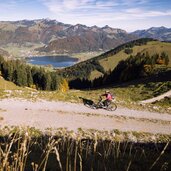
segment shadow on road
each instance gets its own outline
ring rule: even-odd
[[[93,105],[94,102],[92,100],[83,98],[84,97],[79,97],[82,101],[84,105]]]

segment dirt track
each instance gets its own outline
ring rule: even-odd
[[[119,108],[115,111],[112,112],[103,110],[103,109],[96,110],[88,108],[82,104],[78,104],[63,102],[57,102],[41,101],[33,102],[25,100],[13,99],[4,99],[0,101],[0,116],[4,118],[0,122],[1,128],[5,126],[28,126],[37,128],[44,131],[48,128],[56,129],[62,127],[68,128],[68,130],[72,130],[77,131],[78,128],[88,129],[105,130],[109,130],[118,129],[124,131],[140,131],[154,133],[158,133],[171,134],[171,115],[165,113],[161,114],[157,113],[153,113],[146,111],[142,111],[132,110],[124,108]]]
[[[157,101],[158,101],[165,98],[166,97],[171,97],[171,90],[163,94],[153,98],[142,101],[140,102],[145,104],[146,103],[151,103]]]

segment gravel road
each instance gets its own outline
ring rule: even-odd
[[[2,128],[5,126],[20,126],[25,127],[27,126],[36,128],[44,131],[48,128],[55,129],[63,127],[67,128],[68,130],[72,130],[77,131],[77,128],[102,130],[109,131],[114,129],[118,129],[122,131],[139,131],[143,132],[156,133],[171,134],[171,115],[166,113],[154,113],[147,111],[143,111],[133,110],[125,108],[119,108],[115,111],[108,111],[101,109],[96,110],[88,108],[82,104],[78,104],[58,101],[59,102],[41,100],[34,102],[26,100],[18,99],[2,99],[0,102],[0,115],[2,118],[0,121],[0,127]]]

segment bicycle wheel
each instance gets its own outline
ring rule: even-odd
[[[110,111],[114,111],[118,108],[117,107],[116,103],[113,103],[107,107],[106,110]]]
[[[92,109],[96,109],[96,105],[94,104],[88,105],[90,104],[84,104],[85,106]]]

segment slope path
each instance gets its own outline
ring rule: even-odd
[[[171,115],[164,113],[157,113],[146,111],[141,111],[118,107],[117,111],[108,111],[101,109],[96,110],[88,108],[82,104],[78,104],[66,102],[56,101],[58,102],[41,100],[34,102],[26,100],[16,99],[4,99],[0,101],[0,117],[1,115],[0,125],[1,129],[5,126],[20,126],[24,127],[28,126],[30,127],[34,127],[43,131],[46,131],[47,128],[51,128],[53,130],[63,127],[67,128],[68,130],[72,130],[77,131],[78,128],[87,129],[92,129],[108,131],[115,129],[118,129],[122,131],[137,131],[154,133],[158,133],[171,134]]]

